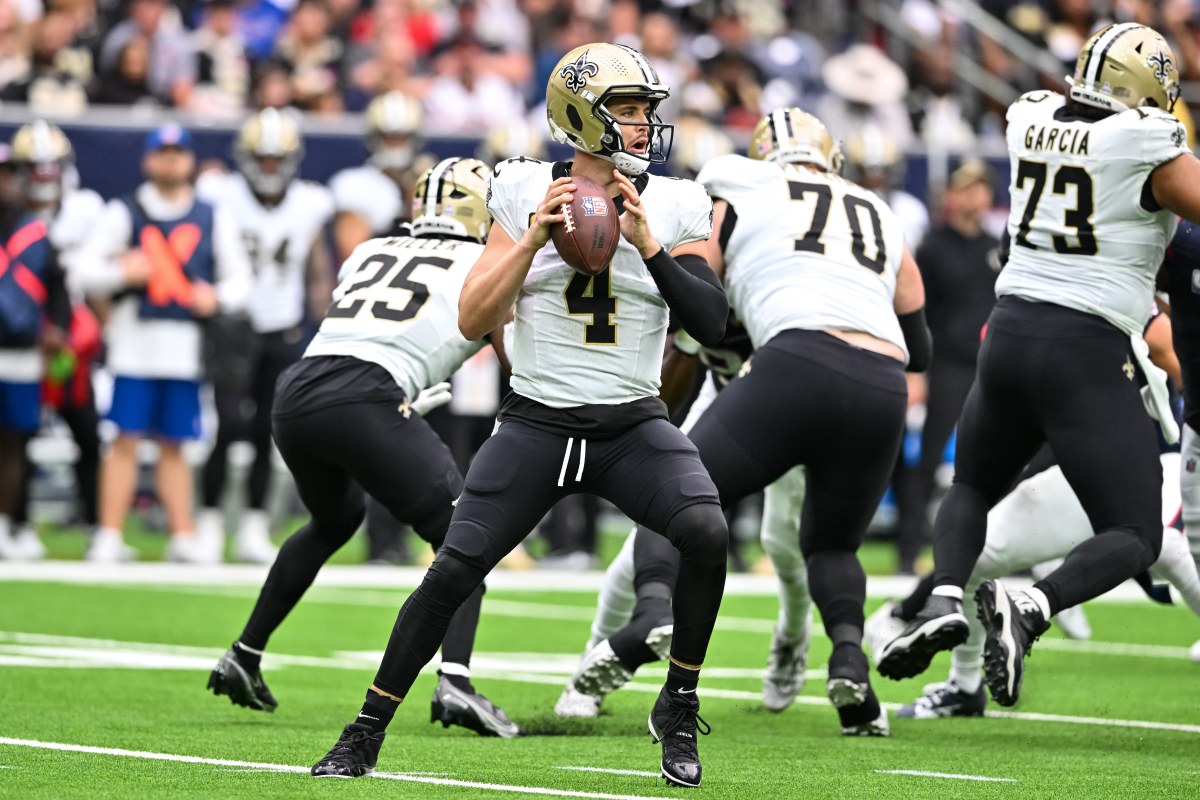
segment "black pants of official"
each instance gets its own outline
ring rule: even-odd
[[[420,415],[402,410],[396,398],[342,403],[274,419],[275,441],[312,518],[282,545],[240,640],[251,648],[261,649],[314,580],[319,568],[350,539],[365,517],[364,490],[436,548],[441,547],[463,479],[449,450]],[[468,665],[483,592],[482,585],[463,604],[451,623],[443,660]],[[340,390],[354,397],[353,385]],[[281,380],[281,398],[289,390]],[[382,367],[365,367],[383,373]]]
[[[78,449],[78,454],[73,465],[79,520],[89,527],[95,527],[98,519],[98,482],[101,453],[101,445],[99,433],[99,419],[90,387],[85,398],[81,403],[67,403],[55,411],[67,426]],[[30,490],[35,471],[26,454],[26,462],[16,506],[12,515],[14,523],[23,524],[29,521]]]
[[[440,643],[447,619],[496,564],[521,541],[558,499],[577,492],[588,492],[607,499],[634,520],[663,532],[682,553],[680,575],[674,601],[676,618],[672,657],[685,664],[700,664],[703,660],[723,591],[728,533],[716,493],[691,441],[665,419],[650,419],[634,425],[616,438],[600,440],[563,436],[514,420],[506,420],[479,451],[468,472],[444,546],[419,587],[402,607],[374,684],[384,692],[403,698]]]
[[[767,486],[799,463],[807,468],[807,493],[798,538],[806,560],[811,593],[833,642],[859,648],[862,638],[866,577],[856,554],[889,480],[902,439],[907,403],[907,385],[901,363],[890,357],[863,350],[823,332],[791,330],[775,336],[754,354],[748,371],[725,387],[690,433],[726,507]]]
[[[1161,467],[1154,427],[1143,406],[1128,336],[1098,316],[1053,305],[1004,296],[993,309],[979,357],[977,379],[968,396],[958,428],[954,483],[935,520],[935,585],[964,586],[985,543],[987,512],[1007,491],[1044,442],[1049,444],[1061,469],[1088,516],[1096,535],[1073,549],[1060,568],[1036,585],[1049,599],[1053,613],[1097,596],[1147,568],[1157,559],[1161,546]]]
[[[217,437],[202,474],[202,500],[205,507],[218,507],[226,484],[229,446],[236,441],[248,441],[254,446],[255,454],[247,480],[246,506],[253,509],[264,509],[272,471],[272,408],[276,383],[285,369],[300,358],[304,347],[303,334],[299,327],[283,331],[255,334],[254,359],[245,380],[214,381],[214,398],[218,421]]]
[[[926,374],[928,387],[925,421],[922,430],[919,462],[910,468],[902,466],[897,471],[896,489],[899,518],[897,541],[899,568],[901,572],[912,572],[914,561],[930,538],[929,507],[935,486],[935,475],[947,443],[961,414],[966,398],[975,378],[975,363],[934,357]]]

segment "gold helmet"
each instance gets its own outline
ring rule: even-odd
[[[487,163],[497,163],[512,158],[523,156],[543,160],[546,155],[546,143],[541,132],[527,121],[524,116],[517,116],[506,122],[492,128],[482,142],[477,153],[479,159]]]
[[[255,193],[262,197],[277,197],[283,195],[298,171],[303,154],[303,146],[298,122],[289,113],[273,108],[267,108],[250,117],[242,126],[235,142],[234,153],[237,166]]]
[[[672,171],[679,177],[694,178],[708,161],[719,156],[730,154],[734,152],[733,142],[722,130],[701,117],[688,115],[679,118],[674,127],[678,137],[678,145],[675,149]]]
[[[776,163],[812,164],[830,172],[840,173],[843,160],[842,152],[822,122],[814,116],[797,108],[779,108],[759,120],[751,136],[747,156],[752,159],[770,161]]]
[[[613,162],[620,171],[628,175],[642,174],[651,163],[665,163],[671,148],[672,126],[662,123],[656,112],[658,105],[669,96],[669,87],[660,81],[654,69],[642,54],[628,46],[606,43],[593,43],[576,48],[565,55],[556,66],[548,81],[546,102],[549,127],[553,140]],[[649,101],[647,123],[618,122],[607,109],[607,103],[617,97],[633,97]],[[648,128],[648,141],[642,151],[631,151],[622,130],[626,127]]]
[[[73,161],[73,147],[64,132],[55,124],[41,120],[21,126],[14,134],[10,145],[12,161],[16,167],[19,178],[18,192],[28,202],[39,205],[55,204],[61,200],[64,189],[64,178]]]
[[[858,183],[867,183],[883,185],[892,185],[899,182],[903,172],[903,155],[892,137],[878,124],[868,123],[859,128],[846,140],[844,152],[847,177]]]
[[[1176,58],[1166,40],[1154,29],[1135,23],[1122,23],[1107,26],[1096,33],[1085,43],[1077,59],[1074,75],[1069,78],[1071,99],[1086,105],[1117,112],[1139,107],[1152,106],[1171,112],[1180,95]]]
[[[412,232],[414,236],[450,236],[465,237],[480,242],[486,241],[491,219],[486,204],[491,168],[480,160],[468,158],[447,158],[420,175],[414,190]]]
[[[423,124],[423,111],[419,101],[399,91],[390,91],[373,99],[365,112],[367,128],[366,143],[371,155],[370,162],[380,169],[401,172],[412,166],[420,146],[420,131]]]

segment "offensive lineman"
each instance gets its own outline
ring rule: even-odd
[[[482,251],[490,220],[484,203],[488,166],[476,160],[451,158],[440,162],[418,181],[417,218],[399,236],[365,242],[341,268],[332,306],[303,358],[282,373],[272,413],[276,443],[313,518],[282,545],[244,631],[212,672],[207,687],[238,705],[272,712],[278,705],[262,678],[259,664],[268,640],[303,595],[326,560],[350,539],[365,515],[361,486],[436,548],[440,547],[463,481],[451,453],[420,415],[429,401],[420,398],[423,391],[445,380],[489,341],[500,351],[499,331],[465,339],[457,332],[457,302],[463,281]],[[446,632],[439,681],[432,700],[434,721],[462,725],[485,735],[516,737],[520,729],[471,685],[468,665],[484,591],[479,585],[457,610]]]
[[[1153,304],[1153,280],[1179,215],[1200,221],[1200,162],[1187,150],[1185,129],[1170,113],[1179,95],[1175,56],[1159,33],[1140,24],[1124,23],[1103,28],[1083,45],[1067,97],[1046,90],[1026,94],[1009,108],[1007,134],[1012,170],[1011,252],[996,285],[998,302],[990,317],[976,378],[959,423],[954,483],[935,520],[935,587],[922,612],[882,651],[878,671],[891,678],[910,677],[925,671],[935,653],[963,643],[969,632],[961,604],[964,588],[984,547],[988,512],[1044,442],[1048,442],[1096,533],[1068,553],[1062,565],[1027,592],[1009,592],[997,581],[984,581],[975,596],[985,628],[985,680],[995,701],[1008,707],[1018,700],[1026,654],[1056,612],[1096,597],[1149,567],[1159,557],[1163,533],[1160,517],[1161,468],[1153,429],[1127,423],[1148,409],[1170,443],[1179,433],[1170,411],[1164,373],[1149,362],[1142,334]]]
[[[399,616],[380,669],[357,719],[311,771],[318,776],[359,776],[372,771],[389,721],[442,637],[450,615],[561,496],[586,491],[608,499],[629,516],[664,533],[683,555],[674,606],[676,619],[668,679],[649,716],[650,733],[663,744],[662,772],[670,783],[697,787],[702,777],[695,736],[708,730],[698,715],[697,680],[723,590],[727,529],[716,491],[689,440],[666,420],[666,409],[657,396],[669,314],[702,345],[720,341],[728,313],[726,298],[704,257],[711,228],[711,202],[698,184],[647,175],[646,168],[667,158],[669,128],[657,118],[656,107],[669,93],[643,55],[627,47],[599,42],[571,50],[555,67],[547,86],[547,114],[553,138],[576,149],[574,161],[553,164],[518,158],[499,165],[492,176],[488,206],[495,220],[486,249],[464,285],[458,326],[471,339],[497,326],[516,307],[512,392],[501,407],[498,429],[474,458],[443,549]],[[609,268],[593,277],[574,272],[548,244],[551,226],[562,221],[561,204],[572,201],[573,176],[587,176],[615,195],[623,235]]]
[[[245,375],[212,375],[218,418],[217,438],[203,471],[202,509],[197,515],[197,534],[218,561],[224,550],[225,533],[220,501],[225,487],[228,449],[235,440],[248,439],[256,451],[247,481],[247,504],[235,537],[234,556],[239,561],[270,564],[276,554],[269,538],[269,517],[265,510],[272,469],[271,412],[276,381],[284,370],[303,355],[304,336],[301,326],[308,315],[319,319],[332,289],[329,258],[323,232],[333,213],[333,198],[324,186],[295,179],[304,153],[299,127],[291,115],[269,107],[245,121],[235,143],[236,174],[206,173],[197,181],[198,196],[228,210],[237,223],[256,277],[248,308],[251,331],[246,331],[254,341],[220,341],[221,345],[238,352],[216,352],[217,364],[244,363]],[[251,400],[254,410],[248,419],[243,408]]]

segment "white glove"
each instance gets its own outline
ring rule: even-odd
[[[447,382],[442,382],[427,388],[420,392],[416,399],[409,404],[410,409],[423,416],[434,410],[443,406],[451,401],[451,384]]]

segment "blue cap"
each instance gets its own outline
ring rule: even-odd
[[[194,150],[194,141],[192,135],[185,128],[174,122],[164,124],[153,130],[147,135],[144,144],[144,152],[148,153],[169,147],[174,147],[186,150]]]

